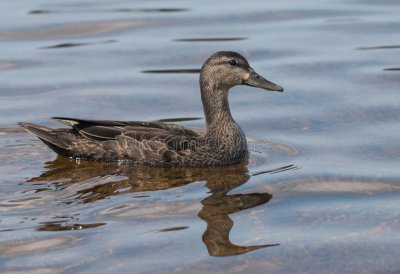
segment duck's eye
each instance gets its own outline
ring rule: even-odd
[[[237,61],[233,59],[228,62],[230,66],[235,67],[238,65]]]

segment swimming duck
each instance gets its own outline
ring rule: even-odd
[[[54,129],[39,125],[28,123],[19,123],[24,129],[35,135],[53,150],[62,156],[100,161],[125,161],[144,165],[170,167],[203,167],[224,166],[238,164],[247,161],[249,154],[245,136],[241,128],[233,119],[229,109],[228,98],[229,89],[237,85],[247,85],[268,90],[282,92],[283,88],[265,79],[255,72],[244,57],[236,52],[226,51],[220,51],[209,57],[202,67],[200,74],[201,97],[203,105],[207,128],[204,133],[196,130],[175,124],[158,122],[122,121],[100,120],[89,120],[59,117],[52,117],[53,120],[63,123],[70,127]]]

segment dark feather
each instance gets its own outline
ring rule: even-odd
[[[19,123],[19,125],[29,132],[35,135],[43,141],[54,146],[64,149],[69,149],[69,144],[64,142],[64,141],[53,134],[52,133],[52,129],[47,127],[37,125],[29,123]]]
[[[60,117],[52,117],[52,119],[63,123],[74,128],[77,132],[86,137],[89,138],[102,141],[107,140],[115,140],[116,136],[121,135],[125,132],[131,131],[136,133],[139,140],[148,139],[152,139],[155,135],[160,134],[164,136],[170,135],[173,136],[185,136],[188,138],[201,136],[198,132],[185,127],[173,124],[169,124],[160,122],[150,122],[128,121],[95,120],[87,120],[70,118]]]

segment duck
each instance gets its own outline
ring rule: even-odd
[[[79,119],[63,117],[51,117],[55,121],[65,124],[69,128],[55,128],[24,122],[18,124],[30,133],[36,136],[55,152],[64,157],[97,161],[116,162],[125,162],[134,164],[161,167],[219,167],[240,164],[249,160],[249,151],[245,135],[240,126],[236,123],[231,114],[228,101],[229,90],[233,87],[239,85],[245,85],[272,91],[282,92],[284,88],[267,80],[256,72],[241,54],[231,51],[220,51],[211,55],[204,63],[200,71],[200,89],[206,125],[205,131],[195,129],[172,123],[153,121],[124,121],[102,120]]]

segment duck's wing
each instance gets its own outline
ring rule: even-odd
[[[139,141],[146,140],[151,140],[158,139],[164,143],[170,141],[168,140],[182,141],[199,138],[201,134],[197,131],[189,128],[174,124],[159,122],[124,121],[98,120],[89,120],[60,117],[52,117],[52,119],[65,124],[73,128],[76,132],[85,137],[99,141],[116,140],[117,136],[128,136]]]

